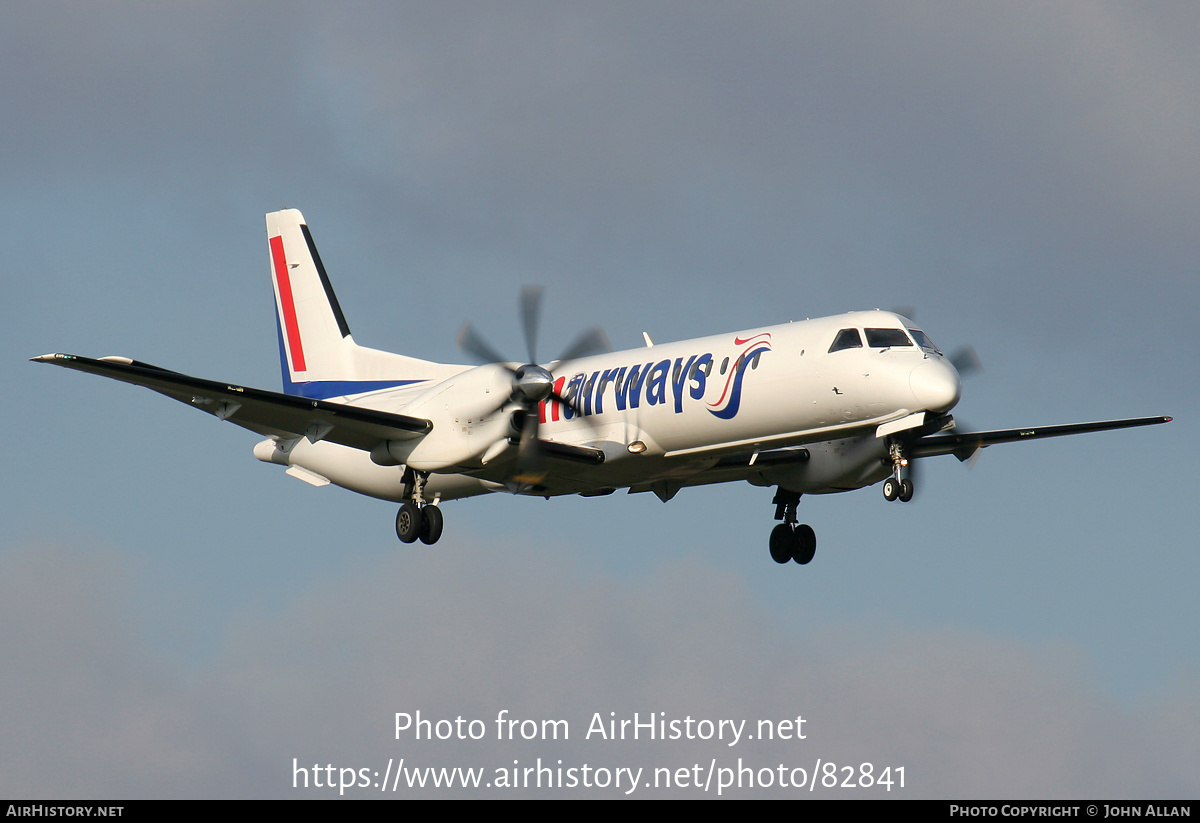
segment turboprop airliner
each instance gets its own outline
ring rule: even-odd
[[[541,291],[528,288],[521,293],[520,313],[529,355],[524,363],[503,358],[468,323],[459,334],[459,345],[483,365],[446,365],[359,346],[353,339],[304,217],[294,209],[266,215],[283,385],[282,393],[196,378],[121,356],[91,358],[55,352],[32,359],[145,387],[261,435],[252,453],[261,461],[287,467],[286,473],[315,486],[333,485],[400,504],[395,529],[401,542],[435,544],[443,532],[442,502],[493,492],[545,496],[651,492],[666,503],[684,487],[737,481],[774,489],[770,556],[779,563],[808,564],[816,551],[815,531],[796,517],[801,495],[846,492],[881,483],[885,500],[907,502],[913,498],[912,460],[954,454],[961,461],[994,444],[1170,422],[1170,416],[972,432],[959,431],[950,412],[961,396],[960,372],[971,360],[948,357],[909,319],[894,311],[863,311],[658,345],[645,335],[645,347],[611,353],[601,331],[587,331],[556,360],[539,364],[536,347]]]

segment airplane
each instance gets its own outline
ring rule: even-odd
[[[125,357],[90,358],[54,352],[32,360],[96,374],[153,390],[263,436],[253,455],[314,486],[333,485],[400,504],[395,529],[401,542],[435,544],[443,532],[442,502],[494,492],[542,496],[653,492],[665,503],[685,487],[737,481],[774,489],[770,556],[778,563],[808,564],[816,552],[816,532],[796,516],[801,495],[846,492],[881,483],[885,500],[907,502],[914,496],[913,460],[950,454],[962,461],[995,444],[1166,423],[1165,416],[985,431],[959,431],[952,415],[970,359],[946,356],[914,322],[895,311],[862,311],[658,345],[644,332],[644,347],[611,353],[601,331],[587,331],[557,359],[540,366],[535,349],[542,291],[525,288],[518,303],[529,356],[524,363],[503,358],[467,323],[457,342],[483,366],[441,364],[360,346],[354,341],[303,215],[293,208],[265,216],[284,391],[276,392],[193,377]]]

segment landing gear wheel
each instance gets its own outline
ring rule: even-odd
[[[912,499],[914,492],[914,486],[911,479],[904,479],[901,483],[898,498],[901,502],[908,502]]]
[[[796,541],[792,527],[788,524],[780,523],[772,530],[769,542],[771,556],[774,561],[780,564],[788,563],[793,558]]]
[[[443,528],[443,515],[437,506],[429,505],[420,510],[423,521],[423,525],[420,531],[419,538],[422,542],[428,545],[435,544],[441,536]]]
[[[893,477],[889,477],[884,481],[883,490],[883,494],[886,500],[893,501],[897,499],[901,493],[901,484]]]
[[[396,520],[396,533],[401,542],[408,544],[416,541],[422,533],[425,519],[421,509],[411,501],[407,501],[400,507]]]
[[[816,538],[815,531],[807,524],[799,524],[795,529],[793,536],[795,543],[792,559],[798,564],[805,565],[809,563],[815,555],[816,547]]]

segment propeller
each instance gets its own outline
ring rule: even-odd
[[[529,361],[515,368],[466,321],[458,334],[457,343],[463,351],[475,357],[479,362],[497,364],[512,375],[512,389],[510,395],[487,413],[492,414],[510,405],[519,407],[513,416],[513,423],[519,434],[514,480],[521,485],[535,483],[545,477],[541,467],[544,450],[538,437],[540,418],[538,406],[543,401],[555,401],[570,409],[577,416],[582,417],[583,411],[573,400],[555,391],[553,370],[561,372],[567,370],[573,361],[589,355],[612,350],[607,338],[600,328],[585,330],[548,369],[538,364],[536,354],[543,288],[535,286],[526,286],[521,289],[518,302],[519,313]]]
[[[974,467],[982,451],[978,443],[967,440],[960,449],[953,452],[960,462],[966,462],[969,470]],[[923,433],[931,434],[936,433],[958,434],[970,437],[972,428],[969,424],[952,416],[948,425],[935,431],[924,430]],[[906,467],[906,476],[913,482],[914,490],[919,491],[922,486],[919,476],[924,470],[918,469],[924,460],[910,457]]]
[[[972,346],[966,345],[958,348],[947,357],[962,378],[983,371],[982,363]]]

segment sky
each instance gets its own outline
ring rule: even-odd
[[[1181,443],[1197,442],[1198,366],[1193,347],[1200,255],[1200,8],[1193,3],[625,3],[115,3],[6,4],[0,14],[0,278],[0,370],[9,400],[0,524],[0,795],[40,798],[626,796],[631,770],[643,769],[631,797],[724,797],[1175,798],[1200,794],[1200,620],[1194,479]],[[985,368],[967,381],[955,417],[978,429],[1171,414],[1171,425],[987,448],[970,467],[947,457],[927,460],[914,503],[888,505],[877,489],[803,499],[798,514],[818,532],[818,555],[807,567],[770,561],[771,490],[736,484],[684,490],[666,505],[650,495],[544,500],[495,495],[445,505],[446,532],[435,548],[396,542],[393,504],[300,483],[250,455],[256,436],[138,388],[27,362],[46,352],[128,356],[198,376],[277,390],[280,381],[263,214],[283,207],[303,210],[358,343],[427,359],[461,363],[453,338],[466,319],[502,351],[521,352],[516,294],[526,282],[547,286],[541,348],[550,352],[599,323],[618,349],[720,333],[859,309],[907,306],[944,351],[972,344]],[[406,786],[425,767],[482,769],[484,788]],[[634,718],[681,730],[675,739],[607,739],[594,726]],[[497,717],[538,721],[506,740]],[[482,737],[461,739],[445,723],[460,717]],[[422,739],[395,718],[433,720]],[[376,788],[404,760],[401,784]]]

